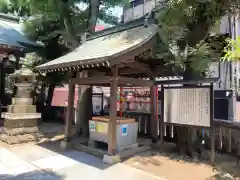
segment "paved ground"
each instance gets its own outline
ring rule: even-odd
[[[5,148],[0,146],[0,180],[68,180],[74,180],[78,179],[85,180],[95,180],[93,179],[102,180],[123,180],[159,180],[160,178],[156,177],[144,172],[130,167],[126,165],[120,163],[113,166],[109,166],[105,164],[103,164],[101,160],[94,157],[85,153],[73,150],[69,150],[62,152],[58,149],[53,147],[53,145],[45,145],[41,146],[33,145],[25,145],[17,146],[9,148]]]

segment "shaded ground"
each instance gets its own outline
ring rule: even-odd
[[[0,174],[0,179],[3,180],[34,180],[32,179],[41,180],[63,180],[64,178],[64,177],[54,174],[56,173],[43,171],[39,170],[41,171],[33,171],[25,173],[15,174],[17,175],[7,174],[8,173],[6,172],[5,172],[6,174]],[[1,165],[0,167],[1,169]]]
[[[48,142],[43,146],[28,144],[18,146],[3,148],[0,147],[0,179],[11,180],[19,180],[26,179],[33,180],[31,179],[40,180],[74,180],[78,179],[85,180],[92,180],[96,179],[101,180],[123,180],[157,180],[161,178],[159,178],[135,169],[120,163],[112,166],[107,165],[102,163],[102,160],[95,157],[82,152],[77,151],[73,150],[61,151],[54,142]],[[52,149],[48,149],[49,146]],[[122,176],[124,171],[124,177]]]
[[[206,180],[231,180],[233,179],[240,180],[240,166],[236,164],[236,158],[226,154],[222,154],[216,153],[216,159],[217,167],[213,168],[205,161],[194,161],[188,157],[179,156],[174,152],[175,144],[165,143],[165,146],[160,149],[155,149],[139,154],[134,157],[128,159],[123,163],[131,167],[142,170],[156,176],[170,180]],[[55,141],[63,138],[63,134],[64,130],[63,125],[50,124],[51,128],[47,125],[42,126],[41,130],[45,135],[46,139],[42,139],[43,142],[47,140]],[[149,141],[146,141],[145,145],[149,145]],[[48,130],[51,129],[51,132]]]
[[[174,144],[167,145],[171,146],[163,150],[153,150],[139,154],[138,155],[127,160],[123,163],[130,166],[147,172],[160,177],[165,178],[169,180],[225,180],[240,180],[240,166],[236,164],[236,158],[226,155],[217,153],[216,158],[217,164],[215,168],[209,165],[209,163],[205,161],[193,160],[186,156],[180,156],[173,151]]]
[[[85,180],[96,180],[94,179],[103,180],[147,180],[157,180],[162,179],[145,172],[135,169],[120,163],[112,166],[107,165],[102,162],[102,160],[88,154],[71,149],[64,151],[60,149],[59,145],[59,141],[48,141],[37,145],[31,144],[25,144],[12,146],[4,145],[0,145],[0,179],[3,180],[49,180],[74,180],[78,179]]]

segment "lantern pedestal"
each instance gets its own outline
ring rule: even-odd
[[[9,105],[6,113],[2,113],[2,118],[4,118],[4,124],[3,131],[0,139],[8,144],[17,144],[30,142],[38,140],[38,121],[41,117],[41,114],[36,112],[36,107],[33,103],[33,99],[31,97],[32,86],[33,74],[30,70],[26,69],[22,69],[15,72],[14,75],[17,88],[17,92],[15,98],[12,99],[12,105]]]

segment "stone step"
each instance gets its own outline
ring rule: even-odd
[[[29,127],[36,127],[38,124],[38,119],[19,119],[21,120],[15,119],[5,119],[4,123],[4,127],[7,128],[14,128]]]
[[[33,103],[33,99],[31,98],[12,98],[12,105],[32,105]]]
[[[38,127],[28,127],[8,128],[4,127],[3,129],[3,133],[6,134],[13,136],[18,135],[28,134],[37,133],[38,131]]]
[[[1,140],[6,143],[9,144],[18,144],[22,143],[35,142],[38,140],[37,134],[26,134],[22,135],[12,136],[6,134],[2,134],[1,136]]]
[[[36,106],[34,105],[9,105],[8,108],[8,113],[36,113]]]
[[[1,117],[5,119],[15,120],[30,119],[41,119],[41,113],[2,113]]]

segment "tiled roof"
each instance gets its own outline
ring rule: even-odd
[[[85,42],[72,52],[65,55],[59,58],[39,66],[38,65],[38,69],[43,70],[58,68],[62,68],[78,66],[85,65],[95,65],[99,63],[106,62],[111,64],[111,60],[128,52],[128,51],[136,49],[141,46],[148,42],[156,34],[157,30],[156,25],[150,25],[146,27],[142,25],[138,26],[132,28],[126,29],[111,33],[106,33],[106,31],[102,32],[99,36],[88,40]]]

